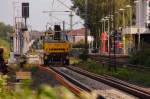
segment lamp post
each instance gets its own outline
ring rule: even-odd
[[[113,25],[114,39],[114,43],[113,41],[114,47],[113,46],[114,50],[114,62],[113,60],[114,64],[114,70],[117,71],[116,60],[116,42],[115,44],[116,40],[115,35],[117,33],[116,26],[116,17],[115,13],[116,7],[116,0],[112,0],[112,4],[113,8],[112,13],[113,11]]]
[[[101,32],[103,32],[103,19],[101,19],[100,23],[101,21]]]
[[[140,36],[140,7],[141,9],[140,5],[140,1],[138,0],[137,0],[133,2],[137,5],[135,6],[138,6],[138,13],[137,11],[138,15],[137,13],[138,17],[137,21],[138,29],[137,28],[138,35],[138,50],[140,50],[140,41],[141,43]],[[136,17],[137,19],[137,16]]]
[[[85,21],[85,50],[84,48],[85,61],[87,60],[88,56],[88,0],[85,0],[85,11],[86,15],[85,18],[86,16]]]
[[[130,23],[129,25],[131,30],[132,24],[132,6],[130,5],[126,5],[126,8],[130,9],[129,10]],[[129,42],[130,50],[129,50],[131,53],[132,44],[132,40],[131,42],[132,36],[131,32],[130,34],[130,38]]]
[[[102,32],[105,32],[106,25],[105,20],[106,22],[105,18],[102,18],[100,22],[102,23]]]
[[[110,45],[109,47],[110,42],[109,44],[110,40],[109,37],[110,39],[110,25],[109,18],[111,18],[106,16],[105,19],[105,21],[109,22],[107,24],[107,29],[108,41],[108,46],[107,44],[108,48],[108,52],[109,54],[109,49]]]
[[[129,8],[129,12],[130,22],[130,28],[132,25],[132,6],[130,5],[126,5],[126,8]]]
[[[124,13],[125,9],[122,8],[118,10],[122,12],[122,28],[125,28],[125,18]],[[123,38],[124,50],[123,51],[125,55],[126,53],[126,48],[125,35],[123,33]]]
[[[116,18],[118,18],[119,14],[119,12],[117,11],[115,11]],[[118,21],[116,24],[116,28],[118,29]]]
[[[122,12],[122,21],[123,19],[122,26],[124,29],[125,25],[125,17],[124,13],[125,9],[121,8],[118,10]]]
[[[105,17],[101,19],[102,25],[102,33],[105,33],[106,31],[106,21]],[[101,42],[102,46],[101,47],[103,48],[104,47],[103,40],[102,41],[103,37],[101,37]],[[100,51],[104,52],[102,50]]]

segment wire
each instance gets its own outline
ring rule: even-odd
[[[60,19],[54,16],[50,16],[57,20],[62,22],[63,20]],[[70,24],[66,22],[67,25],[71,25]]]
[[[59,0],[56,0],[59,2],[63,5],[70,10],[71,10],[69,6],[66,5],[66,4]]]

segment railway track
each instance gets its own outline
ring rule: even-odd
[[[150,67],[146,67],[144,66],[131,64],[126,61],[119,61],[118,57],[117,59],[116,57],[116,62],[115,62],[117,66],[126,67],[133,69],[143,70],[146,71],[150,71]],[[91,58],[97,61],[102,63],[103,65],[107,64],[105,65],[111,65],[112,63],[112,66],[114,62],[113,57],[104,57],[98,56],[90,55],[90,59]]]
[[[54,77],[55,75],[55,79],[61,84],[65,87],[67,88],[75,94],[78,95],[80,95],[81,91],[82,91],[84,90],[78,87],[74,84],[70,83],[69,80],[65,79],[62,75],[59,74],[61,73],[59,73],[53,69],[52,69],[48,67],[39,66],[38,68],[42,71],[45,72],[49,73],[51,75],[52,73]]]
[[[60,78],[58,80],[66,87],[71,90],[71,91],[77,95],[79,95],[82,91],[93,92],[96,94],[97,94],[98,99],[109,99],[107,98],[116,99],[136,99],[138,98],[133,98],[134,96],[128,94],[117,89],[111,87],[98,81],[97,81],[86,76],[72,70],[67,67],[40,67],[40,69],[44,69],[42,70],[49,72],[54,72],[54,73],[56,77],[56,78]],[[67,81],[67,83],[64,83],[63,79],[66,79]],[[74,87],[71,87],[70,84],[70,82],[72,86],[72,83]],[[62,77],[57,77],[58,75]],[[68,87],[68,82],[69,80],[69,85]]]
[[[89,72],[79,68],[78,67],[68,66],[67,68],[78,73],[86,76],[91,78],[95,80],[106,84],[113,87],[126,92],[131,94],[139,98],[144,99],[150,99],[150,90],[147,90],[142,88],[128,83],[112,77],[106,75],[104,76],[99,75],[92,73]]]
[[[69,79],[69,82],[70,81],[78,86],[83,89],[85,89],[87,90],[88,91],[92,91],[91,90],[94,91],[97,94],[104,97],[104,98],[108,99],[109,98],[118,99],[122,98],[120,99],[135,99],[135,97],[127,93],[112,87],[105,84],[99,81],[93,79],[87,76],[81,74],[75,71],[72,71],[71,69],[64,67],[54,67],[52,68],[56,70],[54,71],[60,72],[58,73],[64,76],[64,74],[66,79],[70,78]],[[82,84],[86,87],[84,88],[81,86]],[[70,79],[74,79],[74,81],[71,81]],[[80,84],[76,84],[77,81]],[[91,89],[89,90],[88,90],[87,89]]]

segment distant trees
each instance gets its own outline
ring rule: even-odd
[[[88,0],[88,9],[87,13],[88,19],[88,26],[91,31],[92,34],[96,39],[101,31],[101,22],[100,22],[103,17],[110,15],[112,15],[113,10],[112,1],[114,0]],[[115,0],[115,11],[119,13],[117,14],[116,15],[116,26],[122,26],[123,21],[122,18],[122,13],[120,12],[119,11],[120,8],[122,8],[126,9],[124,13],[125,15],[125,20],[126,20],[125,24],[128,25],[129,25],[130,14],[129,13],[129,9],[126,8],[126,5],[131,5],[132,7],[132,13],[134,10],[134,0]],[[77,9],[77,13],[81,18],[85,20],[86,16],[85,18],[85,0],[71,0],[74,5],[73,4],[72,9]],[[132,14],[132,19],[133,17],[133,13]]]
[[[8,38],[11,32],[12,34],[13,30],[12,26],[8,25],[3,24],[5,23],[0,22],[0,38],[2,38],[8,40]]]

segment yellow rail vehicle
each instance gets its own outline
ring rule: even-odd
[[[54,27],[55,31],[54,33],[47,32],[45,33],[44,42],[44,64],[47,65],[53,64],[60,63],[64,65],[69,65],[69,54],[71,47],[71,46],[68,40],[67,39],[67,35],[65,35],[65,33],[60,32],[61,30],[59,25],[57,25]]]
[[[66,42],[56,42],[54,43],[45,43],[44,46],[44,51],[48,53],[68,53],[70,50],[70,43]]]

